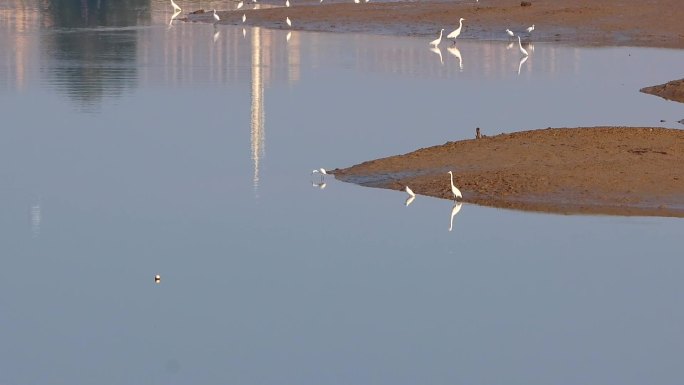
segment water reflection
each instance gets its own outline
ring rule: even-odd
[[[455,202],[451,209],[449,231],[451,232],[453,228],[453,222],[454,218],[459,212],[461,210],[462,204],[461,202]]]
[[[259,184],[259,163],[264,151],[265,134],[264,127],[264,92],[263,75],[262,56],[263,54],[261,41],[262,37],[262,29],[258,27],[252,28],[251,41],[251,134],[251,154],[253,162],[253,186],[256,194]]]
[[[447,48],[447,51],[452,55],[458,59],[459,66],[459,70],[463,70],[462,56],[460,50],[455,46],[451,46]]]
[[[431,51],[439,56],[440,64],[443,65],[444,63],[441,50],[440,48],[436,46],[437,47],[431,47],[430,50]]]
[[[529,56],[524,56],[520,59],[517,73],[519,76],[521,72],[521,68],[524,63],[528,60]]]
[[[40,230],[42,218],[41,204],[40,199],[32,205],[30,210],[31,232],[33,237],[36,238],[40,235]]]

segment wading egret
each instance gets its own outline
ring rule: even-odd
[[[181,8],[172,0],[170,0],[172,6],[174,10],[174,12],[181,12]]]
[[[291,27],[291,19],[290,21],[289,17],[286,17],[286,24]]]
[[[461,198],[462,198],[462,195],[460,191],[454,184],[453,179],[453,175],[452,171],[447,172],[450,174],[451,190],[454,195],[454,199]]]
[[[437,47],[436,46],[440,44],[442,37],[442,35],[444,30],[443,27],[440,31],[439,36],[438,38],[430,42],[429,45],[433,46]]]
[[[236,9],[239,9],[243,7],[244,3],[243,1],[240,1],[238,4]]]
[[[459,26],[458,28],[447,35],[447,38],[454,39],[454,45],[455,43],[455,39],[460,35],[462,27],[462,21],[466,20],[464,18],[460,18],[459,22]]]
[[[519,44],[519,49],[522,54],[526,56],[528,56],[529,55],[527,51],[522,47],[521,42],[520,36],[517,36]]]
[[[285,5],[286,7],[290,7],[290,3],[289,0],[286,0]]]
[[[452,231],[453,225],[453,220],[455,216],[460,210],[462,206],[462,204],[461,202],[457,202],[453,205],[451,213],[450,222],[449,231]]]
[[[360,2],[360,0],[354,0],[354,3],[359,4]]]
[[[246,21],[246,14],[243,14],[242,18],[242,22],[245,23]]]
[[[316,173],[320,173],[322,175],[328,175],[328,174],[324,168],[319,168],[321,169],[314,169],[312,172],[312,174]]]
[[[214,23],[216,23],[220,21],[220,18],[216,12],[215,8],[214,10],[213,8],[213,15]]]
[[[529,34],[530,33],[535,29],[535,25],[533,24],[532,26],[527,28],[526,30]]]
[[[414,197],[415,197],[415,193],[407,186],[406,185],[405,190],[406,192],[409,196]]]
[[[506,29],[506,33],[512,38],[516,36],[515,35],[510,29]]]

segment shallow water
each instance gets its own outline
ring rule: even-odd
[[[461,62],[443,46],[440,56],[428,50],[424,39],[291,32],[249,28],[197,24],[167,23],[172,9],[164,2],[129,1],[129,8],[72,9],[55,0],[59,15],[24,1],[0,4],[0,49],[13,53],[0,58],[0,103],[3,119],[0,147],[0,225],[3,261],[0,278],[0,384],[238,383],[359,384],[467,383],[472,384],[671,384],[682,378],[681,359],[684,345],[680,248],[684,222],[671,219],[540,215],[464,205],[450,227],[451,202],[421,197],[405,208],[403,193],[358,187],[327,178],[324,190],[311,185],[321,182],[310,169],[340,167],[448,141],[473,137],[476,126],[486,134],[546,127],[613,124],[681,127],[682,105],[637,92],[642,87],[681,77],[683,51],[633,48],[593,49],[538,44],[518,73],[520,53],[503,42],[459,42]],[[227,9],[233,2],[204,2],[201,7]]]

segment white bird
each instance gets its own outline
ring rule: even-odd
[[[170,0],[172,6],[174,10],[174,12],[181,12],[181,8],[172,0]]]
[[[415,193],[407,186],[405,188],[406,193],[410,195],[408,196],[415,197]]]
[[[449,231],[452,231],[453,225],[453,220],[455,216],[460,210],[462,206],[462,204],[461,202],[457,202],[453,205],[451,213],[450,222]]]
[[[459,22],[459,26],[458,28],[447,35],[447,38],[454,39],[454,45],[455,43],[455,39],[460,35],[462,27],[462,21],[466,20],[464,18],[460,18]]]
[[[442,65],[444,64],[443,59],[442,53],[440,48],[437,46],[432,46],[434,47],[430,47],[430,51],[431,51],[439,55],[440,61],[440,62]]]
[[[460,50],[457,47],[453,46],[447,48],[447,51],[458,59],[459,63],[459,69],[462,70],[463,70],[462,58]]]
[[[529,55],[527,51],[522,47],[521,42],[520,36],[517,36],[519,44],[519,49],[522,54],[526,56],[528,56]]]
[[[214,10],[213,8],[213,15],[214,23],[218,23],[216,22],[220,21],[220,18],[216,12],[215,8]]]
[[[454,184],[453,179],[453,175],[452,171],[449,171],[451,184],[451,190],[454,195],[454,197],[455,199],[460,198],[462,198],[462,195],[460,191]]]
[[[236,9],[239,9],[243,7],[244,3],[243,1],[240,1],[238,4]]]
[[[291,27],[291,19],[290,21],[289,17],[286,17],[286,24]]]
[[[322,175],[328,175],[327,171],[323,168],[318,168],[320,169],[314,169],[312,172],[312,174],[316,173],[320,173]]]
[[[535,29],[535,25],[533,24],[532,26],[527,28],[526,30],[529,34],[530,33]]]
[[[515,35],[510,29],[506,29],[506,33],[511,37],[515,37]]]
[[[444,30],[443,27],[440,31],[439,36],[438,38],[430,42],[429,45],[437,47],[440,43],[442,38],[442,35]]]
[[[246,21],[246,14],[243,14],[242,18],[242,22],[245,23]]]
[[[290,7],[290,3],[289,0],[286,0],[285,5],[286,7]]]
[[[360,2],[360,0],[354,0],[354,3],[359,4]]]
[[[407,206],[411,204],[414,201],[416,197],[415,193],[407,186],[405,188],[406,193],[409,195],[406,200],[405,202],[405,206]]]

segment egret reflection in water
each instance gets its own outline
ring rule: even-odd
[[[459,68],[462,72],[463,68],[462,57],[460,50],[455,46],[450,46],[452,47],[448,47],[447,50],[450,54],[457,58],[459,62]]]
[[[523,56],[520,60],[517,74],[520,75],[521,71],[521,68],[524,63],[528,60],[529,56]]]
[[[450,220],[449,231],[451,232],[453,228],[453,220],[454,218],[459,212],[461,210],[462,204],[461,202],[455,202],[451,209]]]
[[[439,56],[440,62],[442,65],[444,64],[441,50],[438,46],[434,46],[430,48],[430,50]]]

